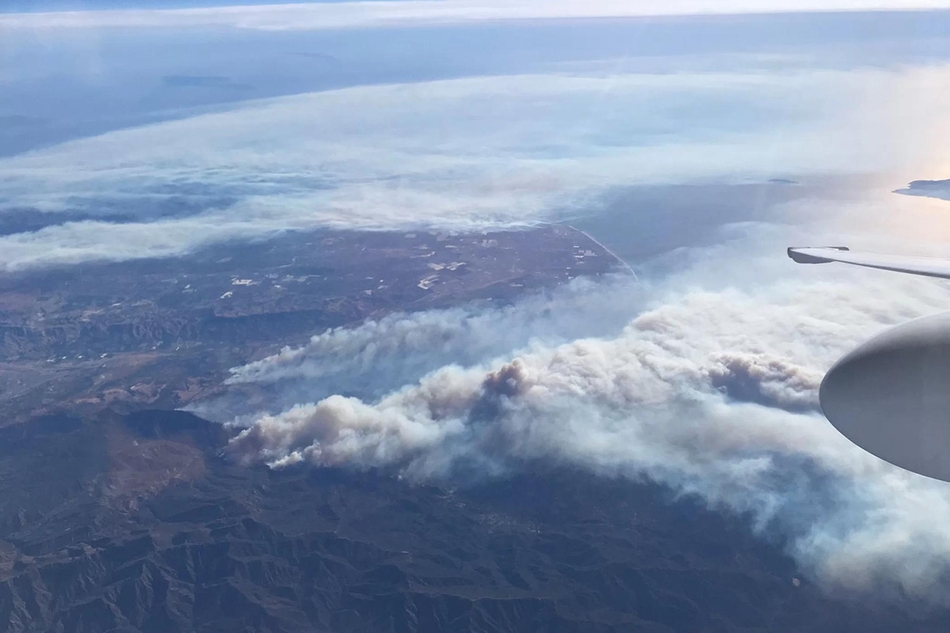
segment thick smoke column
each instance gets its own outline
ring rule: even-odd
[[[781,533],[800,562],[823,580],[860,588],[886,578],[898,581],[905,590],[926,596],[950,561],[950,538],[941,527],[950,519],[950,496],[943,485],[901,471],[855,448],[817,413],[817,389],[824,369],[843,351],[874,332],[911,314],[948,308],[944,289],[928,281],[850,275],[847,280],[808,284],[780,279],[768,286],[700,290],[696,284],[708,266],[683,272],[660,286],[645,288],[646,296],[630,302],[617,283],[601,285],[602,306],[612,298],[635,310],[635,316],[617,333],[573,338],[554,336],[556,316],[549,317],[550,332],[500,356],[486,345],[482,360],[466,365],[444,364],[419,379],[368,399],[332,395],[259,418],[231,444],[235,454],[246,460],[262,460],[276,467],[306,460],[318,465],[387,469],[413,480],[440,480],[492,475],[527,468],[537,459],[565,463],[613,476],[648,477],[702,497],[711,505],[753,514],[758,528]],[[236,371],[235,378],[270,380],[299,371],[309,376],[329,375],[336,360],[368,352],[401,355],[413,326],[428,337],[434,322],[445,322],[444,337],[463,341],[472,359],[480,355],[470,322],[445,319],[446,312],[394,317],[402,338],[392,338],[394,328],[372,324],[350,331],[331,331],[306,347]],[[487,339],[518,318],[517,307],[478,312]],[[558,301],[577,296],[575,291],[547,298],[550,316],[560,314]],[[344,352],[332,352],[331,340],[343,345]]]

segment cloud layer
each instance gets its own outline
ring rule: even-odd
[[[0,212],[31,210],[62,217],[62,223],[0,238],[0,269],[9,270],[103,259],[111,261],[181,255],[213,242],[264,238],[283,231],[317,228],[396,229],[419,226],[461,230],[524,225],[596,209],[602,197],[618,187],[647,183],[673,183],[722,179],[735,182],[763,181],[777,174],[819,174],[893,169],[924,161],[937,151],[947,105],[940,92],[923,108],[913,96],[947,79],[945,68],[908,71],[627,74],[560,74],[478,78],[355,88],[250,102],[233,110],[104,134],[0,161]],[[183,204],[188,214],[157,219],[136,212],[165,205]],[[103,218],[70,221],[70,213],[93,217],[104,210],[128,216],[122,224]]]
[[[726,14],[947,8],[947,2],[940,0],[774,0],[730,0],[715,2],[708,0],[545,0],[522,0],[518,2],[506,2],[502,0],[392,0],[373,2],[353,2],[242,6],[168,10],[135,10],[35,13],[0,15],[0,29],[44,29],[215,26],[268,30],[310,30],[389,27],[396,26],[534,19],[601,18],[711,14]]]

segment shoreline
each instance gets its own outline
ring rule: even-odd
[[[602,249],[612,257],[636,280],[638,280],[637,274],[627,262],[621,258],[609,248],[602,243],[587,232],[580,229],[572,225],[568,224],[566,226],[572,230],[584,236]]]

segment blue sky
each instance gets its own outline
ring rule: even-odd
[[[778,11],[793,12],[807,10],[876,10],[929,9],[945,7],[947,3],[940,0],[831,0],[819,3],[799,0],[795,2],[788,0],[673,0],[661,3],[650,0],[589,0],[583,3],[572,0],[524,0],[520,2],[502,3],[491,0],[440,0],[441,4],[452,4],[495,8],[501,13],[508,6],[534,7],[529,11],[541,17],[546,13],[559,12],[554,7],[571,7],[570,12],[576,16],[586,14],[627,15],[640,13],[647,14],[654,12],[695,13],[742,13],[752,11]],[[72,11],[114,9],[173,9],[210,7],[300,4],[342,4],[347,0],[314,0],[307,2],[288,0],[259,0],[254,2],[246,0],[161,0],[145,3],[128,0],[7,0],[0,12],[8,13],[68,10]],[[405,0],[375,0],[379,2],[410,3]]]
[[[142,8],[157,9],[172,9],[223,6],[264,5],[293,4],[291,0],[159,0],[146,3],[139,2],[132,0],[6,0],[0,7],[0,13],[36,12],[51,11],[77,11]],[[344,2],[348,0],[314,0],[310,3],[323,3]]]

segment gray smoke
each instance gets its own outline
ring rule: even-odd
[[[472,366],[506,355],[533,342],[553,345],[592,335],[617,335],[645,298],[644,288],[625,275],[618,275],[596,282],[579,278],[560,288],[528,297],[513,305],[494,307],[490,303],[477,303],[457,308],[410,314],[398,313],[351,328],[333,328],[313,337],[305,346],[295,348],[287,347],[276,354],[231,370],[230,385],[254,385],[270,387],[278,402],[297,402],[343,392],[363,398],[376,398],[448,364]]]
[[[791,411],[818,410],[817,393],[823,374],[816,369],[800,366],[781,358],[762,353],[734,352],[726,351],[714,357],[715,364],[706,371],[710,384],[732,399],[760,404]]]
[[[349,331],[330,331],[308,346],[235,371],[240,380],[271,380],[298,371],[318,378],[328,375],[340,358],[352,357],[356,366],[397,362],[409,349],[418,354],[438,322],[438,338],[483,359],[468,364],[448,363],[372,398],[331,395],[259,417],[232,442],[233,453],[247,460],[262,460],[274,467],[305,461],[318,465],[385,469],[415,481],[451,479],[474,472],[489,476],[523,468],[540,459],[569,464],[611,476],[648,477],[702,497],[712,506],[754,515],[757,529],[781,531],[801,564],[821,580],[852,587],[866,587],[885,577],[912,593],[929,596],[950,561],[950,537],[942,527],[950,517],[950,496],[945,485],[906,473],[863,452],[837,433],[816,410],[817,390],[823,371],[844,351],[885,326],[911,316],[950,308],[945,289],[929,281],[832,269],[819,273],[792,267],[770,254],[752,264],[734,261],[724,248],[712,248],[696,260],[700,263],[655,285],[644,284],[636,301],[617,281],[584,289],[602,306],[613,300],[633,312],[627,324],[616,332],[587,336],[541,335],[501,355],[481,340],[496,337],[506,326],[531,312],[512,308],[481,311],[453,321],[459,311],[405,315]],[[578,296],[577,290],[548,296],[549,332],[555,332],[560,301]],[[730,284],[708,281],[713,270]]]

